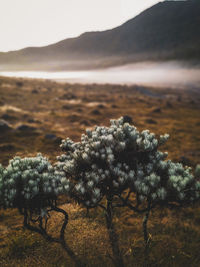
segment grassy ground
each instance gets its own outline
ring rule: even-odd
[[[149,88],[134,86],[130,87],[114,85],[99,85],[61,84],[48,81],[16,79],[0,77],[0,119],[6,120],[10,126],[10,130],[5,132],[1,131],[0,136],[0,162],[5,166],[14,155],[29,156],[41,152],[53,161],[61,152],[59,146],[61,138],[70,137],[77,142],[85,129],[98,125],[108,125],[111,118],[117,118],[126,114],[132,117],[134,123],[140,130],[148,128],[157,134],[169,133],[171,137],[163,149],[169,152],[169,158],[193,166],[200,162],[200,94],[191,90]],[[149,223],[149,230],[152,239],[150,245],[149,266],[200,266],[200,256],[199,252],[200,242],[200,209],[199,205],[181,210],[155,210],[151,215]],[[0,211],[0,266],[74,266],[73,260],[57,245],[46,242],[41,237],[22,228],[22,219],[16,210]],[[112,266],[111,251],[106,230],[103,211],[97,209],[90,212],[87,217],[84,209],[73,203],[67,203],[62,206],[69,214],[70,218],[65,235],[68,244],[88,266]],[[115,219],[115,225],[120,237],[120,246],[127,266],[144,266],[144,245],[142,231],[142,217],[126,210],[116,210]],[[50,222],[50,230],[56,234],[61,218],[55,213]],[[19,129],[21,125],[29,126],[29,129]]]

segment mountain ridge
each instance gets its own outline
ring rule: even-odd
[[[5,68],[21,68],[58,69],[95,68],[146,60],[166,60],[170,59],[193,60],[200,60],[200,1],[196,0],[190,0],[186,1],[167,1],[161,2],[147,9],[135,17],[115,28],[104,31],[100,31],[86,32],[77,37],[64,39],[56,43],[41,47],[29,47],[14,51],[0,53],[0,69]]]

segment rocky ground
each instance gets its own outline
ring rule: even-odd
[[[93,84],[89,85],[58,83],[51,81],[43,80],[8,78],[0,77],[0,163],[6,165],[14,155],[29,156],[41,152],[53,161],[61,153],[59,145],[62,139],[68,137],[78,141],[86,128],[90,128],[96,125],[108,125],[110,119],[126,115],[131,116],[135,125],[139,130],[148,129],[157,134],[169,133],[171,137],[163,149],[169,152],[169,158],[176,161],[180,161],[186,165],[194,166],[200,162],[200,91],[189,88],[185,90],[179,88],[175,89],[165,88],[150,88],[139,86],[99,85]],[[200,224],[200,210],[198,206],[176,212],[164,210],[157,210],[152,214],[150,222],[150,231],[152,235],[150,266],[199,266]],[[15,209],[7,211],[0,211],[0,266],[73,266],[73,264],[60,247],[48,244],[35,234],[22,230],[22,220]],[[87,217],[83,209],[74,204],[65,204],[64,208],[70,213],[71,218],[66,235],[69,245],[91,266],[113,266],[110,258],[111,252],[108,243],[102,211],[94,211]],[[127,266],[143,266],[143,245],[141,227],[142,218],[125,210],[116,214],[115,222],[118,226],[122,249]],[[52,227],[56,228],[57,218],[52,223]],[[51,253],[46,253],[47,247]]]

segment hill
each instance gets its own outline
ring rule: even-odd
[[[42,69],[77,69],[101,67],[127,63],[145,60],[156,60],[175,59],[186,60],[190,59],[195,60],[200,60],[200,1],[196,0],[190,0],[186,1],[167,1],[161,2],[146,10],[137,16],[118,27],[110,30],[99,32],[87,32],[76,38],[66,39],[57,43],[43,47],[29,47],[21,50],[4,53],[0,53],[0,69],[11,69],[11,67],[15,69],[33,69],[37,68]]]

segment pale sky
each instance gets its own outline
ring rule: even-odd
[[[4,51],[15,50],[29,46],[42,46],[57,42],[64,39],[77,36],[86,31],[104,30],[116,27],[135,16],[147,8],[159,2],[158,0],[0,0],[0,51]]]

